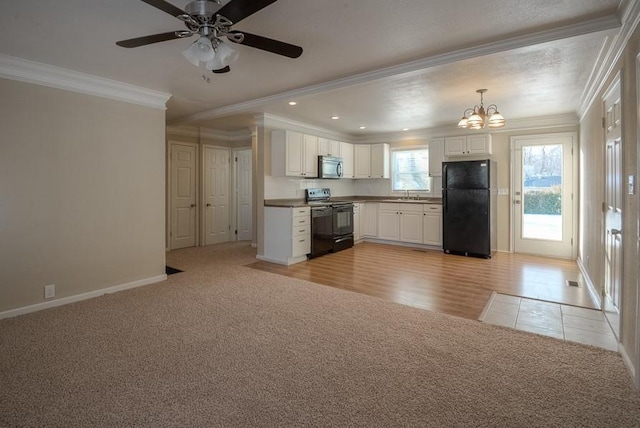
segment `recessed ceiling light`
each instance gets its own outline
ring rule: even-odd
[[[411,129],[408,128],[403,128],[403,131],[407,131]]]
[[[362,130],[366,129],[366,126],[361,126],[358,128]]]
[[[335,115],[333,116],[331,116],[332,121],[333,120],[336,120],[340,118],[339,116]]]
[[[291,101],[287,103],[291,106],[293,106],[297,105],[297,102],[296,101]]]

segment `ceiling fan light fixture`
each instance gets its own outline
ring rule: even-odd
[[[205,36],[201,36],[197,41],[193,43],[186,49],[182,53],[185,58],[190,62],[196,66],[198,66],[200,62],[207,62],[213,60],[215,56],[215,52],[211,40]]]

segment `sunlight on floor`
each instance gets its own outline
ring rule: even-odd
[[[495,293],[492,297],[480,318],[480,320],[486,323],[508,327],[575,342],[596,346],[614,351],[619,351],[616,339],[602,312],[598,310],[583,308]]]

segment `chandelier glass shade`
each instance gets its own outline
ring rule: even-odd
[[[483,103],[483,95],[488,89],[478,89],[476,92],[480,94],[481,99],[479,105],[476,105],[472,108],[468,108],[464,111],[463,115],[458,124],[458,128],[478,129],[482,129],[487,126],[491,128],[500,128],[505,126],[506,120],[498,110],[495,104],[488,105],[485,110]]]
[[[193,43],[186,49],[182,53],[185,58],[194,65],[198,66],[203,62],[208,70],[218,70],[228,66],[238,58],[239,53],[233,49],[227,44],[216,38],[210,38],[206,36],[201,36],[197,41]]]

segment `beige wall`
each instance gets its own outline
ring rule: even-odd
[[[628,362],[637,370],[637,340],[638,268],[638,222],[639,218],[638,199],[638,189],[633,196],[626,193],[627,176],[634,175],[638,180],[638,151],[639,137],[637,116],[638,112],[637,82],[638,72],[636,58],[640,50],[640,29],[636,29],[622,55],[602,89],[581,122],[580,135],[583,160],[582,171],[583,191],[581,195],[582,215],[582,242],[579,256],[591,279],[601,291],[604,285],[605,271],[604,256],[602,203],[604,199],[605,174],[604,169],[604,139],[601,121],[603,116],[602,105],[602,96],[618,72],[621,76],[622,89],[623,205],[623,272],[621,296],[621,343]]]
[[[56,299],[165,275],[164,216],[165,113],[161,110],[30,84],[0,79],[2,98],[0,105],[0,312],[44,302],[43,287],[48,284],[56,284]]]

